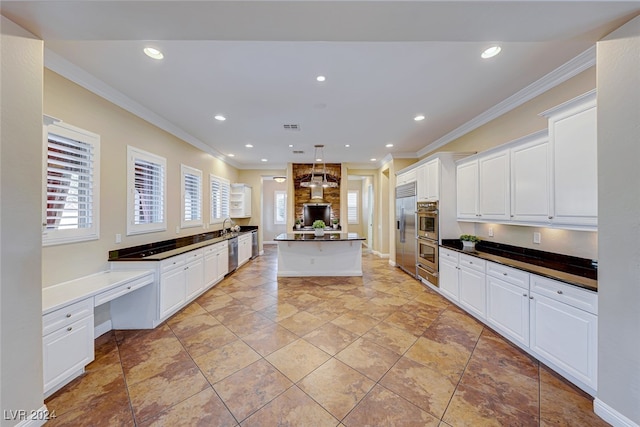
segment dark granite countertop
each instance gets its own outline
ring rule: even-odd
[[[443,239],[442,247],[515,268],[542,276],[561,281],[586,289],[597,292],[597,261],[588,259],[541,251],[498,243],[482,241],[477,244],[475,251],[462,250],[462,242],[457,239]]]
[[[311,233],[282,233],[275,237],[274,241],[311,241],[309,242],[317,241],[360,241],[366,239],[356,233],[343,233],[339,232],[325,231],[324,236],[320,236],[318,237]]]
[[[241,226],[240,231],[232,233],[222,234],[220,230],[206,233],[199,234],[147,244],[110,251],[108,261],[159,261],[194,250],[227,240],[231,238],[257,230],[258,226]]]

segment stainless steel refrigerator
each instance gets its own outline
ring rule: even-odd
[[[396,227],[395,239],[396,251],[396,264],[401,268],[415,278],[417,274],[416,231],[416,182],[396,186]]]

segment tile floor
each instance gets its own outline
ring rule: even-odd
[[[246,264],[155,330],[113,331],[96,339],[96,359],[86,368],[86,373],[47,399],[46,404],[58,416],[47,425],[92,426],[424,426],[607,426],[593,413],[591,398],[417,281],[373,255],[363,255],[363,278],[276,278],[276,247],[265,245],[265,254]]]

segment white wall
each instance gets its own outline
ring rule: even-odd
[[[43,404],[42,347],[41,237],[42,145],[42,132],[43,42],[4,17],[0,17],[1,33],[0,40],[0,192],[1,197],[0,214],[0,408],[2,412],[1,427],[16,425],[20,420],[7,420],[9,411],[24,410],[28,412],[41,408]]]
[[[286,181],[282,183],[276,182],[269,178],[265,178],[262,183],[262,207],[261,211],[262,223],[262,234],[263,242],[273,242],[275,237],[279,234],[287,232],[286,224],[274,224],[274,191],[287,191],[287,185]]]
[[[640,426],[640,189],[640,16],[636,18],[605,38],[597,45],[598,89],[597,102],[598,108],[599,236],[599,300],[598,389],[596,411],[600,413],[598,405],[602,403],[615,412]]]

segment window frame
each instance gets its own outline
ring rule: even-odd
[[[42,224],[42,246],[49,246],[95,240],[100,239],[100,135],[60,121],[53,121],[45,116],[43,127],[43,186],[42,197],[43,201],[42,208],[43,219]],[[47,229],[48,190],[49,138],[50,134],[91,146],[91,154],[90,179],[91,183],[90,196],[90,210],[91,226],[85,228],[63,229]]]
[[[202,183],[203,179],[203,174],[201,170],[182,164],[181,165],[181,228],[187,228],[201,226],[203,225],[203,216],[202,212],[203,204],[203,187]],[[187,213],[187,175],[191,175],[197,177],[197,185],[198,217],[194,219],[186,219]]]
[[[127,236],[149,233],[167,231],[167,205],[166,201],[167,195],[167,162],[165,158],[129,145],[127,147]],[[140,224],[135,224],[136,191],[135,184],[135,166],[136,160],[140,160],[161,166],[162,174],[162,182],[160,186],[162,192],[161,196],[162,202],[162,221]]]
[[[209,223],[210,225],[223,223],[226,218],[230,217],[230,202],[231,184],[229,180],[225,178],[211,174],[209,174],[209,194],[210,198],[209,213]],[[219,207],[221,216],[219,218],[214,216],[214,205],[217,201],[213,194],[213,186],[216,182],[220,188],[220,205]],[[225,209],[225,189],[226,191],[226,212]]]
[[[274,201],[273,205],[274,207],[273,212],[274,210],[274,216],[273,220],[275,225],[286,225],[287,219],[287,190],[274,190],[274,197],[273,201]],[[284,199],[283,218],[280,222],[278,219],[278,195],[282,195]]]
[[[347,224],[360,224],[360,190],[347,190]],[[351,200],[351,194],[355,194],[355,201],[356,205],[352,207]],[[355,208],[355,218],[351,218],[350,212]]]

